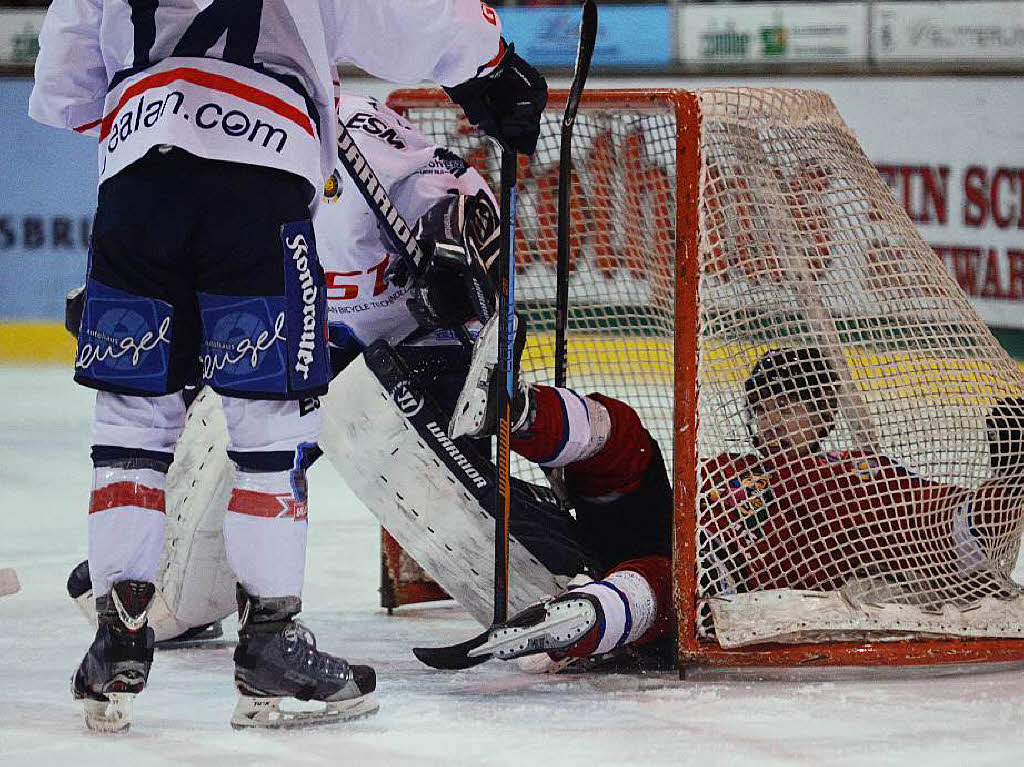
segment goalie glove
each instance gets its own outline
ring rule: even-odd
[[[538,139],[540,118],[548,98],[547,82],[536,69],[515,53],[514,44],[507,44],[502,38],[500,59],[491,71],[445,90],[451,100],[461,106],[470,122],[485,132],[518,152],[530,155],[534,153]]]
[[[490,273],[496,264],[499,247],[498,213],[490,197],[481,189],[473,196],[454,194],[438,202],[417,221],[412,232],[419,243],[422,255],[419,263],[406,259],[397,260],[387,270],[386,279],[396,285],[409,288],[408,307],[418,323],[425,328],[455,328],[476,317],[485,322],[493,313],[495,293]]]
[[[65,327],[72,336],[77,338],[84,310],[85,298],[85,284],[68,291],[65,300]]]

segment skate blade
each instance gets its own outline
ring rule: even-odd
[[[588,600],[582,599],[559,603],[553,612],[549,611],[544,619],[530,627],[507,626],[495,629],[485,643],[467,653],[471,657],[490,654],[503,659],[514,658],[525,654],[565,648],[585,635],[595,622],[596,617],[593,606]]]
[[[89,698],[84,699],[85,722],[88,729],[92,731],[108,733],[122,733],[127,732],[131,724],[133,712],[134,693],[106,693],[107,701],[96,700]]]
[[[326,725],[368,717],[379,710],[379,703],[369,694],[355,698],[332,702],[304,701],[288,697],[260,698],[241,695],[231,720],[231,726],[235,729],[260,728],[269,729],[293,729]]]
[[[487,402],[489,398],[489,388],[490,372],[497,364],[497,348],[498,340],[496,319],[492,318],[483,328],[477,338],[464,385],[457,399],[455,407],[448,426],[448,435],[452,440],[465,436],[478,436],[483,428],[485,422]]]

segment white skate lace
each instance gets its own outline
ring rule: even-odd
[[[295,665],[300,666],[308,673],[345,682],[349,674],[349,666],[347,661],[317,649],[315,635],[299,621],[294,621],[284,631],[282,635],[284,657]]]

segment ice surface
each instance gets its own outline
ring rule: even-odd
[[[671,677],[530,677],[498,661],[460,673],[434,672],[419,665],[408,650],[412,645],[464,639],[477,631],[476,624],[451,603],[423,608],[401,608],[390,618],[378,606],[378,532],[373,518],[351,497],[325,460],[313,470],[305,617],[324,647],[377,666],[381,711],[376,717],[327,729],[284,733],[234,732],[227,725],[235,701],[229,649],[158,652],[149,687],[136,702],[136,721],[127,737],[89,735],[68,690],[68,679],[90,640],[90,632],[64,592],[65,576],[86,552],[86,498],[90,481],[88,454],[91,393],[72,384],[67,370],[0,369],[0,566],[17,568],[23,592],[0,600],[0,765],[68,765],[265,764],[556,765],[650,764],[707,765],[1018,765],[1024,763],[1024,671],[947,678],[843,682],[681,682]]]

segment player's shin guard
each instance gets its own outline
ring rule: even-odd
[[[178,394],[156,397],[130,397],[101,391],[97,393],[92,452],[94,479],[89,508],[89,568],[95,595],[99,597],[108,594],[114,582],[124,580],[155,581],[156,569],[164,546],[166,473],[173,457],[173,449],[184,422],[184,407]]]
[[[228,452],[236,467],[235,483],[224,520],[225,547],[229,564],[247,591],[260,597],[300,596],[303,583],[307,525],[306,470],[320,453],[315,441],[319,430],[320,414],[318,409],[307,409],[298,401],[243,400],[231,397],[222,397],[231,442]]]

